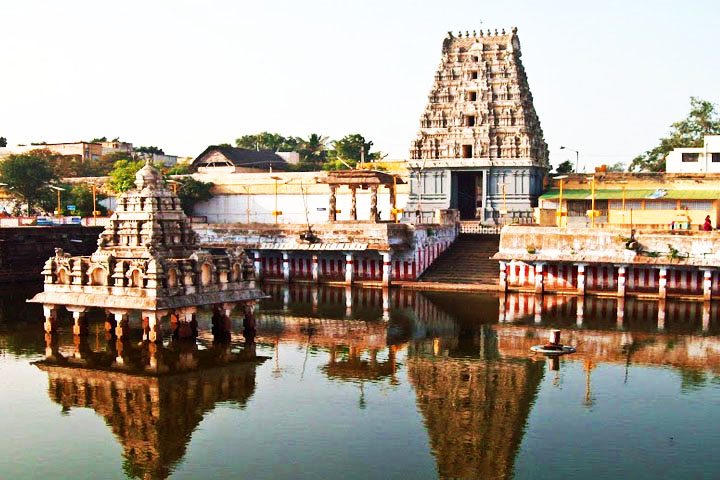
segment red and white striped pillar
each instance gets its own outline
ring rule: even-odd
[[[536,262],[535,265],[535,293],[539,295],[543,295],[544,283],[544,271],[543,273],[544,264],[541,262]]]
[[[626,268],[623,264],[618,267],[618,274],[617,297],[625,297],[626,277]]]
[[[349,252],[345,254],[345,283],[350,286],[354,280],[354,254]]]
[[[659,273],[658,292],[659,298],[664,299],[667,295],[667,267],[659,267]]]
[[[389,286],[391,282],[391,257],[390,252],[381,252],[382,264],[382,286]]]
[[[290,264],[289,253],[284,251],[282,253],[282,266],[283,280],[287,283],[289,283],[290,279]]]
[[[712,294],[712,270],[702,270],[703,274],[703,300],[707,301],[711,300]]]
[[[500,289],[504,292],[508,291],[507,290],[507,271],[506,262],[500,260],[499,265],[499,283]]]
[[[319,262],[318,255],[314,254],[312,257],[311,271],[312,279],[314,283],[318,283],[319,281]]]
[[[577,264],[577,294],[581,296],[585,295],[586,286],[585,275],[585,271],[586,265],[581,263]]]

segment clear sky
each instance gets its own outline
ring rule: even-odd
[[[358,131],[392,158],[407,158],[440,58],[442,40],[448,31],[518,27],[524,63],[553,164],[575,156],[559,148],[562,144],[580,151],[581,165],[624,161],[653,146],[672,122],[686,116],[690,95],[720,102],[718,48],[720,3],[711,1],[488,1],[484,0],[404,1],[383,0],[157,1],[4,0],[0,5],[0,133],[12,144],[40,141],[55,142],[118,136],[137,145],[157,145],[170,154],[195,157],[209,144],[233,141],[238,136],[266,130],[299,137],[315,132],[335,138]]]

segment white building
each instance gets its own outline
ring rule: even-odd
[[[326,183],[317,183],[327,176],[327,172],[263,172],[259,173],[241,172],[231,173],[224,171],[223,167],[203,167],[202,171],[192,175],[196,179],[214,184],[212,199],[195,205],[194,215],[206,217],[209,223],[275,223],[273,212],[278,210],[277,223],[282,224],[294,224],[303,223],[320,224],[327,223],[329,218],[330,188]],[[340,187],[336,193],[337,221],[351,221],[352,196],[349,187]],[[369,221],[371,208],[371,190],[358,189],[356,193],[356,202],[359,221]],[[389,189],[383,187],[379,189],[377,205],[381,220],[387,221],[391,219],[391,202]],[[408,197],[408,186],[400,183],[397,187],[396,208],[404,208]]]
[[[666,161],[666,173],[720,173],[720,135],[708,135],[704,137],[704,144],[702,147],[682,148],[677,148],[668,154]]]

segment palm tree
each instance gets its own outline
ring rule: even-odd
[[[313,133],[306,139],[299,139],[298,151],[301,157],[301,165],[309,169],[315,169],[320,168],[327,158],[327,145],[328,137]]]

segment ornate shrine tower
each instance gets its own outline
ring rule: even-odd
[[[161,340],[160,321],[169,315],[174,336],[191,338],[197,335],[196,306],[216,305],[213,330],[222,337],[229,336],[230,312],[237,306],[245,310],[246,334],[254,335],[253,303],[265,295],[255,287],[252,263],[240,247],[220,254],[198,248],[196,235],[182,209],[179,198],[165,186],[161,173],[148,162],[136,175],[135,188],[119,196],[116,210],[98,241],[98,248],[90,257],[73,257],[56,248],[56,256],[48,258],[43,270],[44,290],[29,301],[44,304],[45,329],[50,335],[56,331],[58,307],[63,306],[73,314],[75,324],[73,330],[76,335],[87,334],[86,311],[90,308],[104,309],[107,315],[107,330],[119,337],[126,337],[131,311],[139,312],[144,332],[144,339],[155,342]]]
[[[421,122],[419,133],[410,150],[411,192],[406,212],[407,217],[415,218],[420,210],[424,221],[430,220],[434,209],[454,208],[459,210],[461,219],[477,219],[484,223],[495,224],[507,221],[529,222],[549,166],[547,148],[535,109],[522,62],[517,30],[513,28],[511,32],[460,33],[456,37],[450,32],[443,42],[442,59]]]

